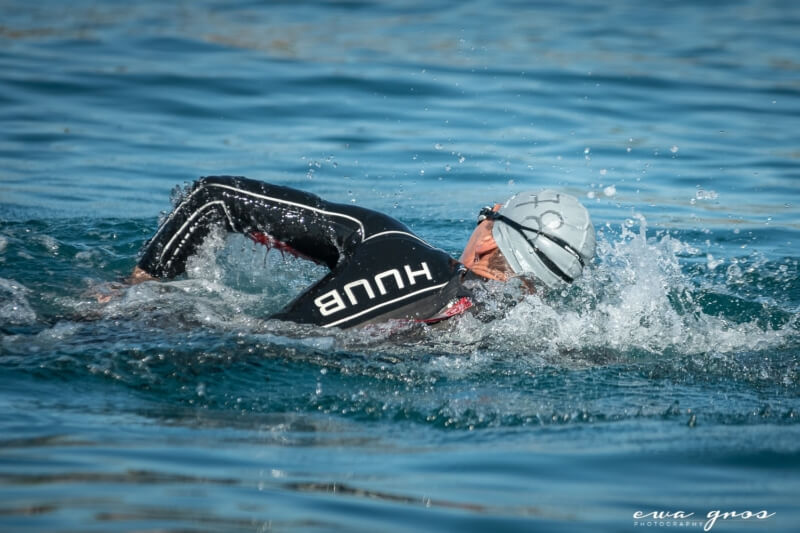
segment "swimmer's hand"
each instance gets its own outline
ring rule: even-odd
[[[147,281],[153,281],[158,279],[149,274],[138,266],[136,266],[133,271],[130,277],[126,280],[129,284],[134,285]]]
[[[91,296],[99,303],[104,304],[108,303],[113,299],[120,296],[127,287],[131,285],[135,285],[147,281],[151,281],[157,279],[146,272],[137,266],[134,269],[130,277],[121,282],[114,282],[106,283],[95,288]]]
[[[113,299],[119,297],[123,292],[127,285],[119,282],[108,282],[94,287],[89,291],[88,296],[94,299],[99,303],[104,304],[108,303]]]

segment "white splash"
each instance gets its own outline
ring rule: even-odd
[[[39,235],[34,239],[37,241],[43,246],[47,249],[47,251],[54,255],[58,255],[60,247],[60,243],[56,239],[49,235]]]
[[[695,200],[713,200],[718,199],[718,194],[716,191],[712,190],[698,189],[695,194]]]
[[[765,328],[754,321],[741,323],[705,313],[696,301],[697,288],[681,270],[679,255],[698,253],[695,249],[668,235],[647,239],[645,219],[639,215],[640,228],[637,234],[623,226],[617,240],[598,240],[598,263],[572,286],[559,293],[529,296],[504,317],[489,324],[476,323],[473,319],[464,319],[452,334],[464,342],[486,347],[490,345],[510,347],[513,352],[563,357],[565,353],[645,351],[658,354],[668,352],[687,354],[714,353],[718,354],[767,349],[785,344],[790,336],[796,336],[795,326],[790,323],[779,329]]]
[[[35,312],[28,301],[28,296],[31,292],[28,288],[13,280],[0,278],[0,324],[8,324],[19,325],[32,324],[36,322],[37,317]]]

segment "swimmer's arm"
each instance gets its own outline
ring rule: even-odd
[[[345,252],[362,240],[367,233],[389,229],[383,219],[393,220],[372,211],[354,206],[329,203],[312,194],[287,187],[279,186],[240,177],[212,176],[198,180],[157,231],[145,247],[131,281],[138,282],[154,278],[171,278],[184,272],[187,258],[193,254],[213,227],[220,227],[229,232],[242,233],[261,243],[287,251],[333,268]]]

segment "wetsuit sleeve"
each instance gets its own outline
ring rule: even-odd
[[[262,243],[280,247],[334,269],[345,253],[364,239],[364,235],[378,224],[378,229],[391,229],[395,220],[370,210],[348,205],[329,203],[312,194],[241,177],[215,176],[203,178],[194,183],[186,196],[173,210],[144,248],[138,266],[150,275],[160,278],[170,278],[185,272],[187,258],[196,251],[213,227],[221,227],[228,231],[245,234]],[[397,226],[404,228],[398,221]]]

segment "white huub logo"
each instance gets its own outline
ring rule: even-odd
[[[349,305],[354,306],[358,304],[357,291],[363,299],[364,294],[369,300],[376,299],[376,294],[373,285],[377,288],[377,292],[381,295],[386,295],[388,291],[384,280],[394,280],[394,285],[399,290],[404,289],[406,285],[399,269],[394,268],[375,275],[371,281],[367,278],[360,279],[346,284],[343,289]],[[321,316],[329,316],[347,308],[348,306],[338,289],[333,289],[314,299],[314,304],[319,308]],[[428,280],[432,280],[432,276],[426,262],[421,262],[420,269],[413,271],[409,265],[403,265],[409,287],[415,285],[418,277],[424,276]]]

